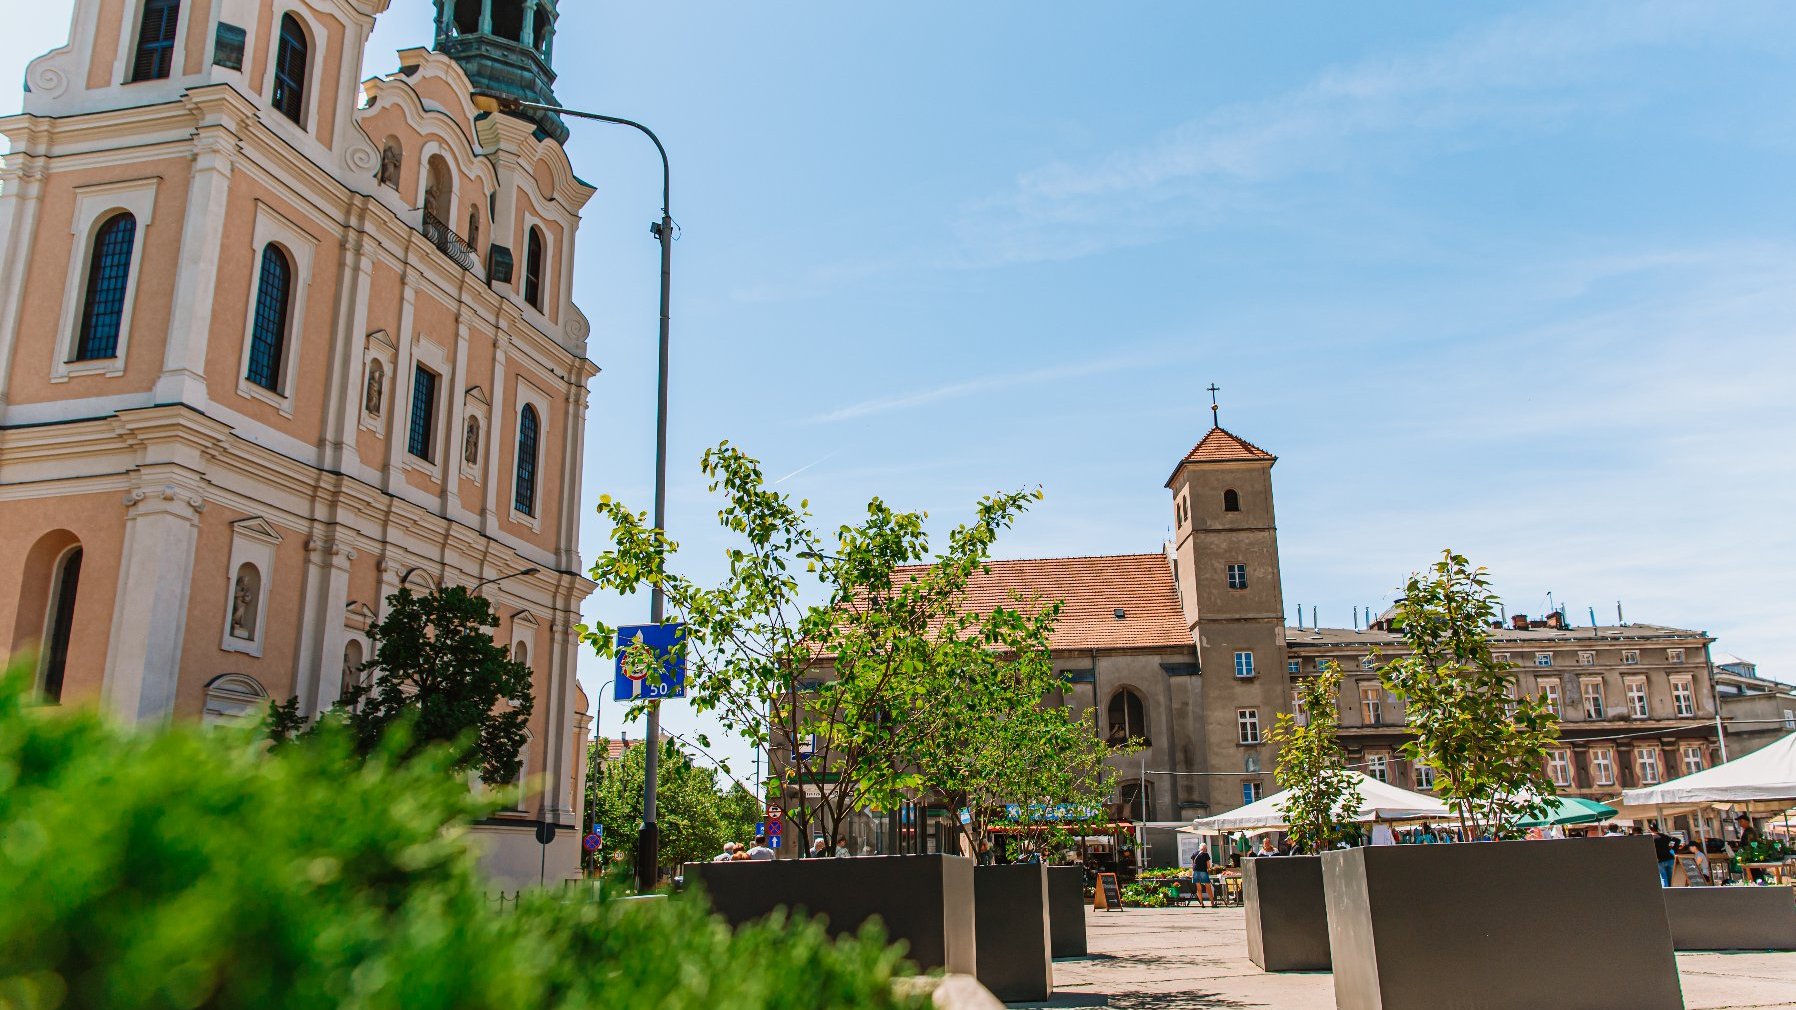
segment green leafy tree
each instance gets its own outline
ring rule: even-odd
[[[1490,627],[1498,621],[1500,602],[1490,587],[1487,571],[1448,549],[1427,572],[1410,575],[1392,621],[1409,651],[1384,665],[1379,673],[1384,687],[1404,702],[1412,739],[1403,745],[1405,756],[1436,769],[1436,794],[1453,809],[1468,837],[1513,835],[1516,821],[1539,815],[1557,792],[1546,770],[1546,752],[1559,735],[1557,718],[1541,698],[1520,696],[1514,665],[1496,659],[1490,645]]]
[[[778,920],[734,930],[709,914],[701,896],[679,895],[648,905],[571,899],[572,893],[531,892],[500,914],[478,869],[469,824],[493,809],[450,772],[464,757],[441,743],[406,758],[402,740],[390,737],[359,763],[349,730],[334,721],[272,752],[250,732],[212,731],[187,723],[151,730],[111,726],[90,709],[32,705],[30,666],[17,662],[0,680],[0,1004],[25,1010],[487,1010],[496,1006],[573,1010],[596,1007],[653,1007],[668,1010],[919,1007],[928,1001],[894,992],[893,979],[907,969],[875,931],[831,941],[817,924]]]
[[[718,521],[738,542],[726,551],[727,575],[710,587],[668,569],[678,545],[640,514],[605,496],[598,509],[611,526],[611,547],[599,555],[589,574],[600,587],[628,594],[658,585],[665,590],[672,619],[686,624],[687,704],[769,753],[774,773],[769,792],[782,796],[802,786],[816,796],[815,802],[789,805],[790,819],[801,836],[832,836],[857,807],[890,805],[924,787],[919,775],[901,762],[920,726],[907,718],[905,681],[929,672],[943,636],[960,642],[984,637],[992,649],[1012,649],[1006,626],[981,631],[985,618],[964,608],[967,581],[988,559],[995,539],[1041,492],[1021,491],[988,496],[978,503],[973,520],[951,530],[946,551],[932,554],[923,513],[898,511],[875,497],[858,523],[840,525],[828,537],[816,531],[807,502],[769,488],[759,462],[726,442],[704,452],[701,469],[721,498]],[[615,630],[600,623],[582,632],[601,656],[615,655]]]
[[[408,754],[439,745],[450,747],[455,772],[476,771],[487,784],[508,786],[517,780],[534,702],[530,668],[514,660],[491,636],[500,621],[489,600],[456,585],[417,595],[404,588],[388,597],[388,614],[367,630],[375,653],[329,715],[329,720],[346,724],[360,756],[377,752],[395,728],[403,725]],[[294,738],[302,723],[296,699],[272,707],[266,723],[267,732],[277,743]]]
[[[739,783],[720,783],[717,770],[697,764],[672,740],[664,741],[658,767],[658,823],[661,834],[659,857],[664,867],[675,867],[685,862],[707,860],[718,853],[725,842],[749,843],[761,811],[759,802]],[[643,804],[645,756],[643,744],[626,749],[618,759],[589,761],[587,810],[603,829],[604,857],[634,865]],[[589,754],[598,755],[603,744],[597,741],[589,747]]]
[[[1269,736],[1279,749],[1274,779],[1287,793],[1283,808],[1290,839],[1301,850],[1318,854],[1348,837],[1362,801],[1358,778],[1348,770],[1345,752],[1339,740],[1338,694],[1343,674],[1336,662],[1325,661],[1316,675],[1298,682],[1298,713],[1279,713]]]

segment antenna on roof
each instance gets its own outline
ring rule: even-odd
[[[1319,626],[1317,619],[1317,608],[1312,604],[1311,613],[1311,626],[1314,628]]]
[[[1213,427],[1220,427],[1219,422],[1219,406],[1217,402],[1217,394],[1220,388],[1212,382],[1206,389],[1212,394],[1212,421]]]
[[[1616,605],[1617,609],[1617,616],[1618,626],[1626,623],[1623,614],[1622,603],[1618,600]]]
[[[1300,630],[1304,628],[1303,615],[1303,608],[1301,604],[1299,604],[1296,609],[1296,622],[1297,626]]]
[[[1588,608],[1591,625],[1594,629],[1597,625],[1597,621],[1594,612],[1594,607],[1592,606]]]

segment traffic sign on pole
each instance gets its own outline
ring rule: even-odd
[[[614,701],[658,700],[684,697],[686,662],[683,623],[624,626],[617,629],[614,680]]]

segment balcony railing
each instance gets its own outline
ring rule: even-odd
[[[422,217],[422,234],[437,248],[463,269],[470,272],[475,270],[478,260],[477,253],[455,233],[454,229],[436,217],[428,211],[424,211]]]

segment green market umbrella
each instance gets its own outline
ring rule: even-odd
[[[1530,828],[1558,825],[1571,825],[1593,823],[1613,819],[1617,814],[1617,809],[1596,801],[1577,797],[1554,797],[1549,799],[1546,810],[1538,817],[1517,822],[1517,827]]]

